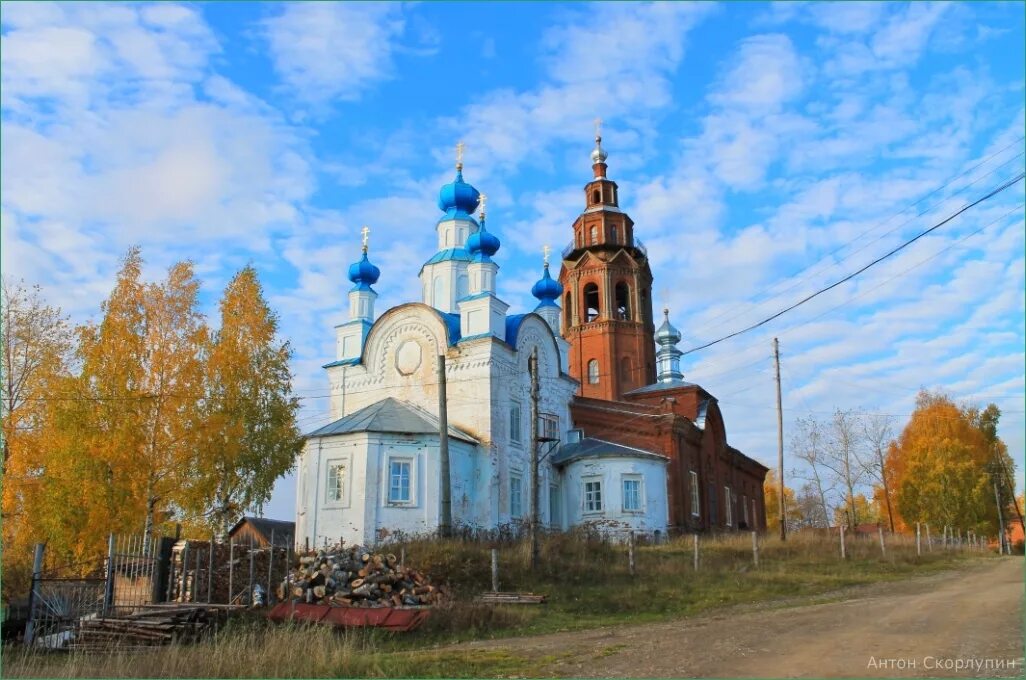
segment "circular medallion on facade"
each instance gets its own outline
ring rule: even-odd
[[[396,369],[402,375],[409,375],[418,369],[421,364],[422,358],[422,351],[419,343],[411,340],[407,340],[400,345],[396,351],[395,360]]]

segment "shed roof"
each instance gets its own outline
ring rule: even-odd
[[[558,449],[552,460],[553,465],[563,465],[584,458],[621,457],[656,458],[668,463],[668,458],[664,455],[641,449],[594,438],[586,437],[579,442],[565,444]]]
[[[402,434],[439,434],[439,422],[437,417],[407,402],[391,397],[379,401],[309,433],[307,437],[320,437],[361,432],[395,433]],[[480,443],[474,436],[449,424],[448,430],[449,436],[474,444]]]
[[[245,516],[234,525],[229,532],[229,536],[234,536],[244,524],[248,524],[270,544],[273,534],[275,546],[285,546],[294,544],[295,522],[258,517]]]

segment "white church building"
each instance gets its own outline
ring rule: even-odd
[[[460,162],[453,182],[442,187],[438,204],[444,214],[437,224],[437,250],[421,267],[422,300],[393,307],[376,317],[374,307],[380,270],[369,261],[365,229],[362,258],[350,267],[349,320],[336,327],[336,358],[324,366],[330,385],[331,423],[308,434],[298,464],[296,524],[297,542],[377,544],[396,534],[423,534],[437,530],[441,516],[438,355],[444,355],[453,525],[489,529],[529,519],[531,508],[531,406],[528,358],[537,352],[540,387],[540,430],[545,440],[540,446],[539,505],[542,526],[564,529],[587,521],[652,533],[667,526],[666,456],[584,437],[571,424],[569,406],[579,384],[567,374],[568,343],[560,336],[562,286],[550,276],[548,262],[532,293],[540,301],[532,312],[512,314],[497,293],[499,239],[486,229],[481,194],[463,179]]]

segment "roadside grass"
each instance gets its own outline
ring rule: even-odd
[[[414,633],[394,634],[376,630],[344,630],[315,626],[270,624],[256,613],[232,621],[206,642],[132,653],[84,654],[28,653],[22,648],[4,649],[2,673],[8,677],[484,677],[530,676],[538,661],[501,650],[452,649],[445,646],[458,642],[667,620],[740,605],[783,603],[790,599],[826,596],[848,587],[938,572],[992,557],[993,553],[925,548],[917,557],[913,538],[888,535],[887,553],[882,556],[877,537],[848,540],[848,559],[841,561],[836,537],[796,534],[783,543],[777,538],[761,537],[759,568],[753,565],[750,534],[700,540],[700,568],[694,571],[691,537],[636,548],[636,575],[629,574],[625,546],[585,536],[553,535],[543,540],[541,567],[532,571],[528,544],[514,543],[499,545],[500,589],[546,593],[548,604],[491,606],[472,602],[475,596],[491,588],[490,543],[471,541],[412,541],[402,544],[408,562],[427,571],[435,582],[449,581],[456,595],[454,601],[436,608],[424,626]]]

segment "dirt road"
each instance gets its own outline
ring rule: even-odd
[[[531,675],[589,677],[1022,677],[1023,668],[1023,559],[1003,558],[973,565],[963,570],[904,581],[873,585],[850,592],[843,601],[782,608],[754,608],[663,623],[628,626],[468,644],[461,648],[508,649],[511,653],[533,659]]]

